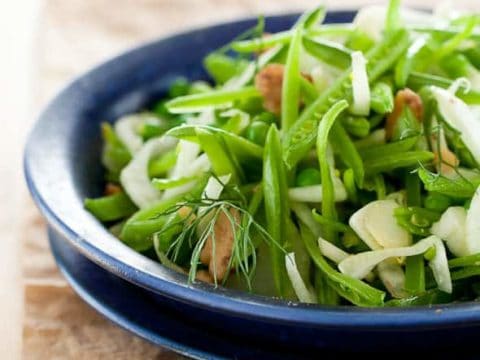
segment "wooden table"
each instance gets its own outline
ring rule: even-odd
[[[31,64],[34,70],[29,78],[34,85],[29,88],[32,110],[28,110],[29,100],[24,93],[28,86],[27,82],[20,84],[19,101],[10,105],[5,130],[0,135],[0,199],[4,208],[0,213],[0,265],[10,272],[0,271],[2,285],[0,292],[0,316],[7,322],[0,322],[0,349],[8,349],[10,353],[2,354],[2,358],[18,358],[20,346],[19,337],[23,333],[23,357],[27,359],[88,358],[96,359],[177,358],[174,354],[152,345],[116,327],[92,310],[77,297],[57,271],[47,245],[44,223],[26,194],[19,165],[23,139],[33,116],[64,83],[100,61],[132,46],[180,30],[260,13],[279,13],[309,8],[316,2],[309,0],[101,0],[43,0],[40,21],[35,23],[35,6],[40,0],[30,0],[12,11],[11,4],[0,5],[0,11],[9,22],[0,18],[0,24],[10,24],[11,36],[25,33],[26,39],[22,48],[16,45],[17,57],[12,57],[10,67],[0,66],[6,75],[16,66],[18,73],[10,74],[10,81],[18,87],[18,80]],[[354,7],[372,1],[352,0],[331,0],[333,7]],[[0,98],[8,98],[13,90],[5,86]],[[464,0],[455,3],[476,6],[472,1]],[[439,1],[422,1],[421,6],[429,6]],[[21,317],[23,302],[25,304],[23,323]],[[18,118],[29,119],[19,125]],[[403,2],[419,5],[417,0]],[[35,38],[27,36],[34,29]],[[24,289],[19,279],[22,273]],[[34,56],[29,58],[32,47]],[[29,25],[22,28],[18,24]]]

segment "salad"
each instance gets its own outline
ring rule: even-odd
[[[151,108],[102,125],[104,146],[101,160],[106,170],[105,196],[85,200],[85,207],[126,245],[170,268],[188,275],[190,283],[201,281],[283,299],[328,305],[387,306],[410,306],[476,300],[480,292],[480,14],[464,13],[442,6],[431,14],[402,8],[399,0],[391,0],[387,6],[361,8],[352,23],[324,24],[325,12],[323,5],[303,14],[289,30],[268,35],[261,16],[255,26],[205,57],[203,64],[209,76],[208,81],[191,81],[181,78],[174,82],[166,95]]]

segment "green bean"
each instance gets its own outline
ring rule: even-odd
[[[412,136],[404,139],[389,143],[386,144],[376,145],[359,149],[359,153],[364,161],[375,158],[382,154],[388,155],[400,154],[412,149],[419,140],[419,136]]]
[[[346,47],[336,42],[325,40],[315,40],[307,37],[303,39],[303,45],[306,50],[313,56],[326,63],[330,65],[341,69],[345,69],[349,67],[351,62],[351,55],[352,51]]]
[[[177,159],[177,155],[176,150],[171,150],[157,158],[155,158],[150,161],[148,170],[150,178],[161,177],[165,175],[175,164]]]
[[[455,179],[447,178],[439,174],[432,173],[423,168],[418,170],[418,175],[422,181],[427,191],[439,193],[456,199],[468,199],[472,197],[480,183],[480,176],[475,178],[466,179],[463,177],[459,177]]]
[[[396,31],[400,29],[402,25],[401,23],[400,10],[401,1],[399,0],[390,0],[389,3],[387,10],[385,28],[385,32],[389,33],[390,32]]]
[[[222,129],[209,126],[204,126],[184,125],[168,131],[166,135],[189,141],[198,142],[198,138],[196,133],[196,129],[202,129],[210,132],[217,137],[222,138],[229,150],[241,161],[248,161],[252,159],[262,159],[263,155],[263,148],[260,146],[240,136],[223,130]]]
[[[360,306],[365,306],[369,307],[374,306],[382,306],[385,295],[384,292],[372,287],[358,279],[352,278],[333,269],[324,258],[317,244],[315,238],[311,232],[304,224],[300,223],[301,236],[306,246],[308,253],[316,266],[329,280],[330,285],[338,294],[354,304]]]
[[[407,257],[405,269],[405,289],[412,294],[419,294],[425,292],[425,269],[423,255],[421,254],[415,256]],[[417,207],[421,206],[421,192],[420,181],[417,175],[412,173],[407,173],[405,181],[407,200],[407,206]]]
[[[448,261],[449,267],[452,268],[465,267],[480,266],[480,253],[478,254],[471,255],[455,258]]]
[[[325,274],[322,273],[319,269],[315,269],[314,278],[315,290],[317,295],[318,303],[324,305],[338,305],[340,299],[336,291],[330,286],[330,282]]]
[[[454,281],[468,278],[480,275],[480,266],[468,266],[455,271],[451,272],[451,277],[452,281]]]
[[[373,177],[374,182],[374,186],[377,197],[377,200],[381,200],[385,199],[386,195],[386,187],[384,177],[380,174],[378,174]]]
[[[286,131],[294,124],[298,117],[298,112],[300,92],[300,62],[301,40],[303,29],[303,23],[295,29],[294,35],[290,44],[284,71],[282,86],[281,127],[283,131]]]
[[[336,220],[335,198],[333,181],[327,156],[327,150],[330,131],[333,127],[337,118],[344,110],[348,108],[348,101],[342,100],[333,105],[329,111],[324,115],[318,127],[318,131],[316,149],[320,168],[322,183],[322,215],[326,218],[332,220]],[[324,234],[326,239],[332,241],[336,238],[335,232],[329,229]]]
[[[394,103],[394,99],[392,87],[388,84],[382,81],[375,83],[372,89],[371,96],[371,103],[370,105],[373,110],[379,114],[385,114],[393,112]]]
[[[90,212],[99,220],[103,222],[119,220],[131,215],[138,209],[123,191],[115,194],[93,199],[89,198],[84,200],[84,207]]]
[[[412,294],[422,294],[425,290],[425,266],[423,256],[422,254],[414,256],[408,257],[406,258],[405,273],[405,290]]]
[[[402,168],[416,166],[423,163],[430,163],[434,158],[434,154],[427,151],[407,151],[407,152],[396,154],[377,154],[377,156],[364,161],[365,175],[374,175],[383,172],[387,172],[398,168]]]
[[[222,89],[204,93],[179,97],[168,101],[165,105],[168,111],[175,114],[199,112],[204,110],[213,106],[224,106],[229,104],[234,101],[260,96],[260,94],[256,88],[252,86],[246,87],[236,90],[228,90]]]
[[[196,128],[196,134],[203,151],[207,154],[211,164],[213,172],[218,176],[231,174],[233,181],[237,182],[244,178],[242,171],[234,156],[229,152],[222,138],[211,132],[205,129],[200,128]]]
[[[297,121],[285,135],[283,154],[286,163],[289,168],[293,167],[298,161],[304,157],[315,143],[316,133],[319,119],[325,114],[335,102],[347,98],[351,96],[351,81],[350,77],[351,71],[349,68],[335,82],[330,88],[319,96],[317,100],[306,108]],[[368,62],[367,69],[369,79],[372,83],[386,71],[388,70],[409,44],[409,39],[407,31],[400,31],[387,36],[385,40],[373,48],[366,56]]]
[[[331,130],[330,141],[332,145],[335,150],[339,155],[343,162],[352,169],[354,174],[355,180],[357,184],[360,188],[363,187],[364,175],[365,175],[364,171],[363,162],[354,144],[350,138],[341,124],[337,122],[333,126]]]
[[[290,216],[289,210],[285,169],[281,158],[280,143],[279,135],[275,125],[271,125],[270,129],[267,135],[263,165],[263,185],[264,201],[267,223],[267,230],[274,241],[278,244],[285,245],[286,218]],[[287,277],[284,260],[284,253],[272,243],[270,247],[272,261],[274,281],[279,296],[284,297],[287,292],[287,286],[286,281]]]

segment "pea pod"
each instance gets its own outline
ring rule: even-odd
[[[276,33],[266,37],[255,38],[250,40],[234,41],[231,45],[232,49],[241,53],[246,52],[263,51],[269,48],[279,45],[285,45],[291,42],[296,30],[296,28],[300,26],[305,29],[307,33],[317,24],[323,21],[326,13],[324,6],[318,6],[300,17],[291,30]],[[332,34],[343,33],[345,26],[331,25],[327,25],[325,29],[317,30],[315,34],[321,33]],[[302,28],[302,34],[304,32]]]
[[[277,244],[285,245],[285,234],[287,222],[285,219],[290,217],[288,201],[288,191],[284,166],[281,156],[280,140],[278,132],[275,125],[271,125],[266,140],[263,165],[263,188],[265,209],[268,233]],[[284,262],[284,253],[276,245],[271,245],[270,249],[272,259],[273,273],[277,294],[282,297],[286,296],[289,285]]]
[[[348,108],[348,102],[343,99],[332,106],[330,110],[323,117],[318,128],[317,143],[316,149],[321,173],[322,187],[322,214],[326,219],[335,220],[337,216],[335,208],[335,194],[330,165],[328,161],[327,152],[328,142],[330,131],[334,125],[338,117],[344,110]],[[325,229],[327,230],[324,235],[327,240],[334,241],[336,236],[334,231],[331,229]]]
[[[255,87],[246,87],[233,90],[223,89],[197,94],[178,97],[167,102],[165,105],[168,111],[174,114],[189,113],[199,112],[208,108],[229,105],[234,101],[246,99],[260,96],[260,94]]]
[[[401,140],[381,145],[376,145],[359,149],[359,154],[365,161],[376,157],[380,154],[386,155],[387,154],[393,155],[396,154],[400,154],[412,149],[419,140],[419,136],[412,136]]]
[[[449,196],[458,199],[468,199],[472,197],[480,183],[480,176],[466,180],[464,177],[459,177],[455,179],[451,179],[438,174],[431,173],[425,169],[419,169],[418,174],[424,185],[426,190]]]
[[[313,103],[305,109],[297,121],[285,135],[283,151],[283,156],[288,167],[293,167],[299,160],[303,158],[315,143],[316,133],[318,122],[334,103],[340,100],[351,97],[351,81],[350,77],[351,71],[349,68]],[[380,77],[384,72],[388,70],[403,52],[409,44],[409,37],[406,31],[402,30],[387,36],[384,41],[375,46],[366,56],[368,62],[367,69],[369,81],[372,83]]]
[[[396,154],[381,154],[364,161],[365,175],[374,175],[383,172],[387,172],[399,168],[418,167],[419,165],[431,162],[434,158],[434,154],[427,151],[407,151],[407,152]]]
[[[331,267],[323,256],[318,246],[312,233],[305,225],[301,224],[300,227],[303,240],[309,254],[317,268],[329,279],[329,285],[342,297],[343,297],[355,305],[368,307],[377,306],[382,306],[385,293],[370,286],[358,279],[352,278],[337,271]]]
[[[183,125],[170,130],[166,135],[194,142],[199,142],[196,129],[202,129],[207,131],[224,140],[226,145],[232,153],[241,161],[248,161],[252,159],[262,159],[263,155],[263,148],[260,146],[242,137],[215,127],[207,126],[203,126]]]
[[[89,211],[99,220],[105,222],[119,220],[129,216],[135,212],[137,208],[124,192],[118,192],[120,193],[94,199],[85,198],[84,204],[85,208]]]
[[[286,131],[297,121],[300,93],[300,63],[301,41],[303,29],[303,24],[300,24],[295,30],[289,48],[283,76],[282,87],[281,118],[282,126],[282,130]]]
[[[307,52],[313,56],[326,63],[330,65],[341,69],[345,69],[349,67],[351,62],[351,55],[352,51],[346,47],[338,43],[326,40],[316,40],[306,37],[303,41],[303,45]]]
[[[394,106],[394,102],[393,91],[391,86],[385,82],[379,81],[373,86],[371,94],[371,108],[379,114],[383,114],[392,113]]]
[[[351,168],[354,174],[355,180],[357,184],[360,188],[363,187],[364,177],[365,173],[364,172],[363,162],[354,144],[346,132],[344,128],[341,124],[337,122],[332,126],[331,132],[330,141],[333,147],[345,164]]]

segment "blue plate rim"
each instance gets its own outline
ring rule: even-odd
[[[92,239],[88,240],[70,228],[45,200],[32,175],[31,165],[34,139],[32,134],[40,127],[46,113],[64,93],[79,83],[83,78],[91,76],[114,63],[140,52],[163,41],[217,27],[251,21],[252,17],[213,25],[200,27],[153,40],[128,50],[96,66],[75,78],[61,89],[46,107],[37,120],[28,138],[24,158],[24,172],[28,188],[36,204],[49,223],[75,246],[84,255],[109,271],[137,285],[159,294],[213,311],[227,313],[244,318],[253,318],[270,322],[288,324],[295,324],[303,326],[341,328],[370,328],[390,330],[401,328],[438,328],[466,326],[473,326],[480,323],[480,316],[473,316],[480,311],[480,304],[475,302],[426,306],[411,308],[381,308],[329,307],[289,302],[223,289],[217,289],[207,284],[185,284],[185,277],[161,266],[163,274],[168,274],[170,278],[183,279],[183,284],[180,279],[175,283],[161,278],[132,264],[124,263],[93,245]],[[272,16],[278,18],[294,15],[293,13]],[[334,11],[334,13],[352,13],[352,10]],[[112,236],[104,229],[105,236]]]

